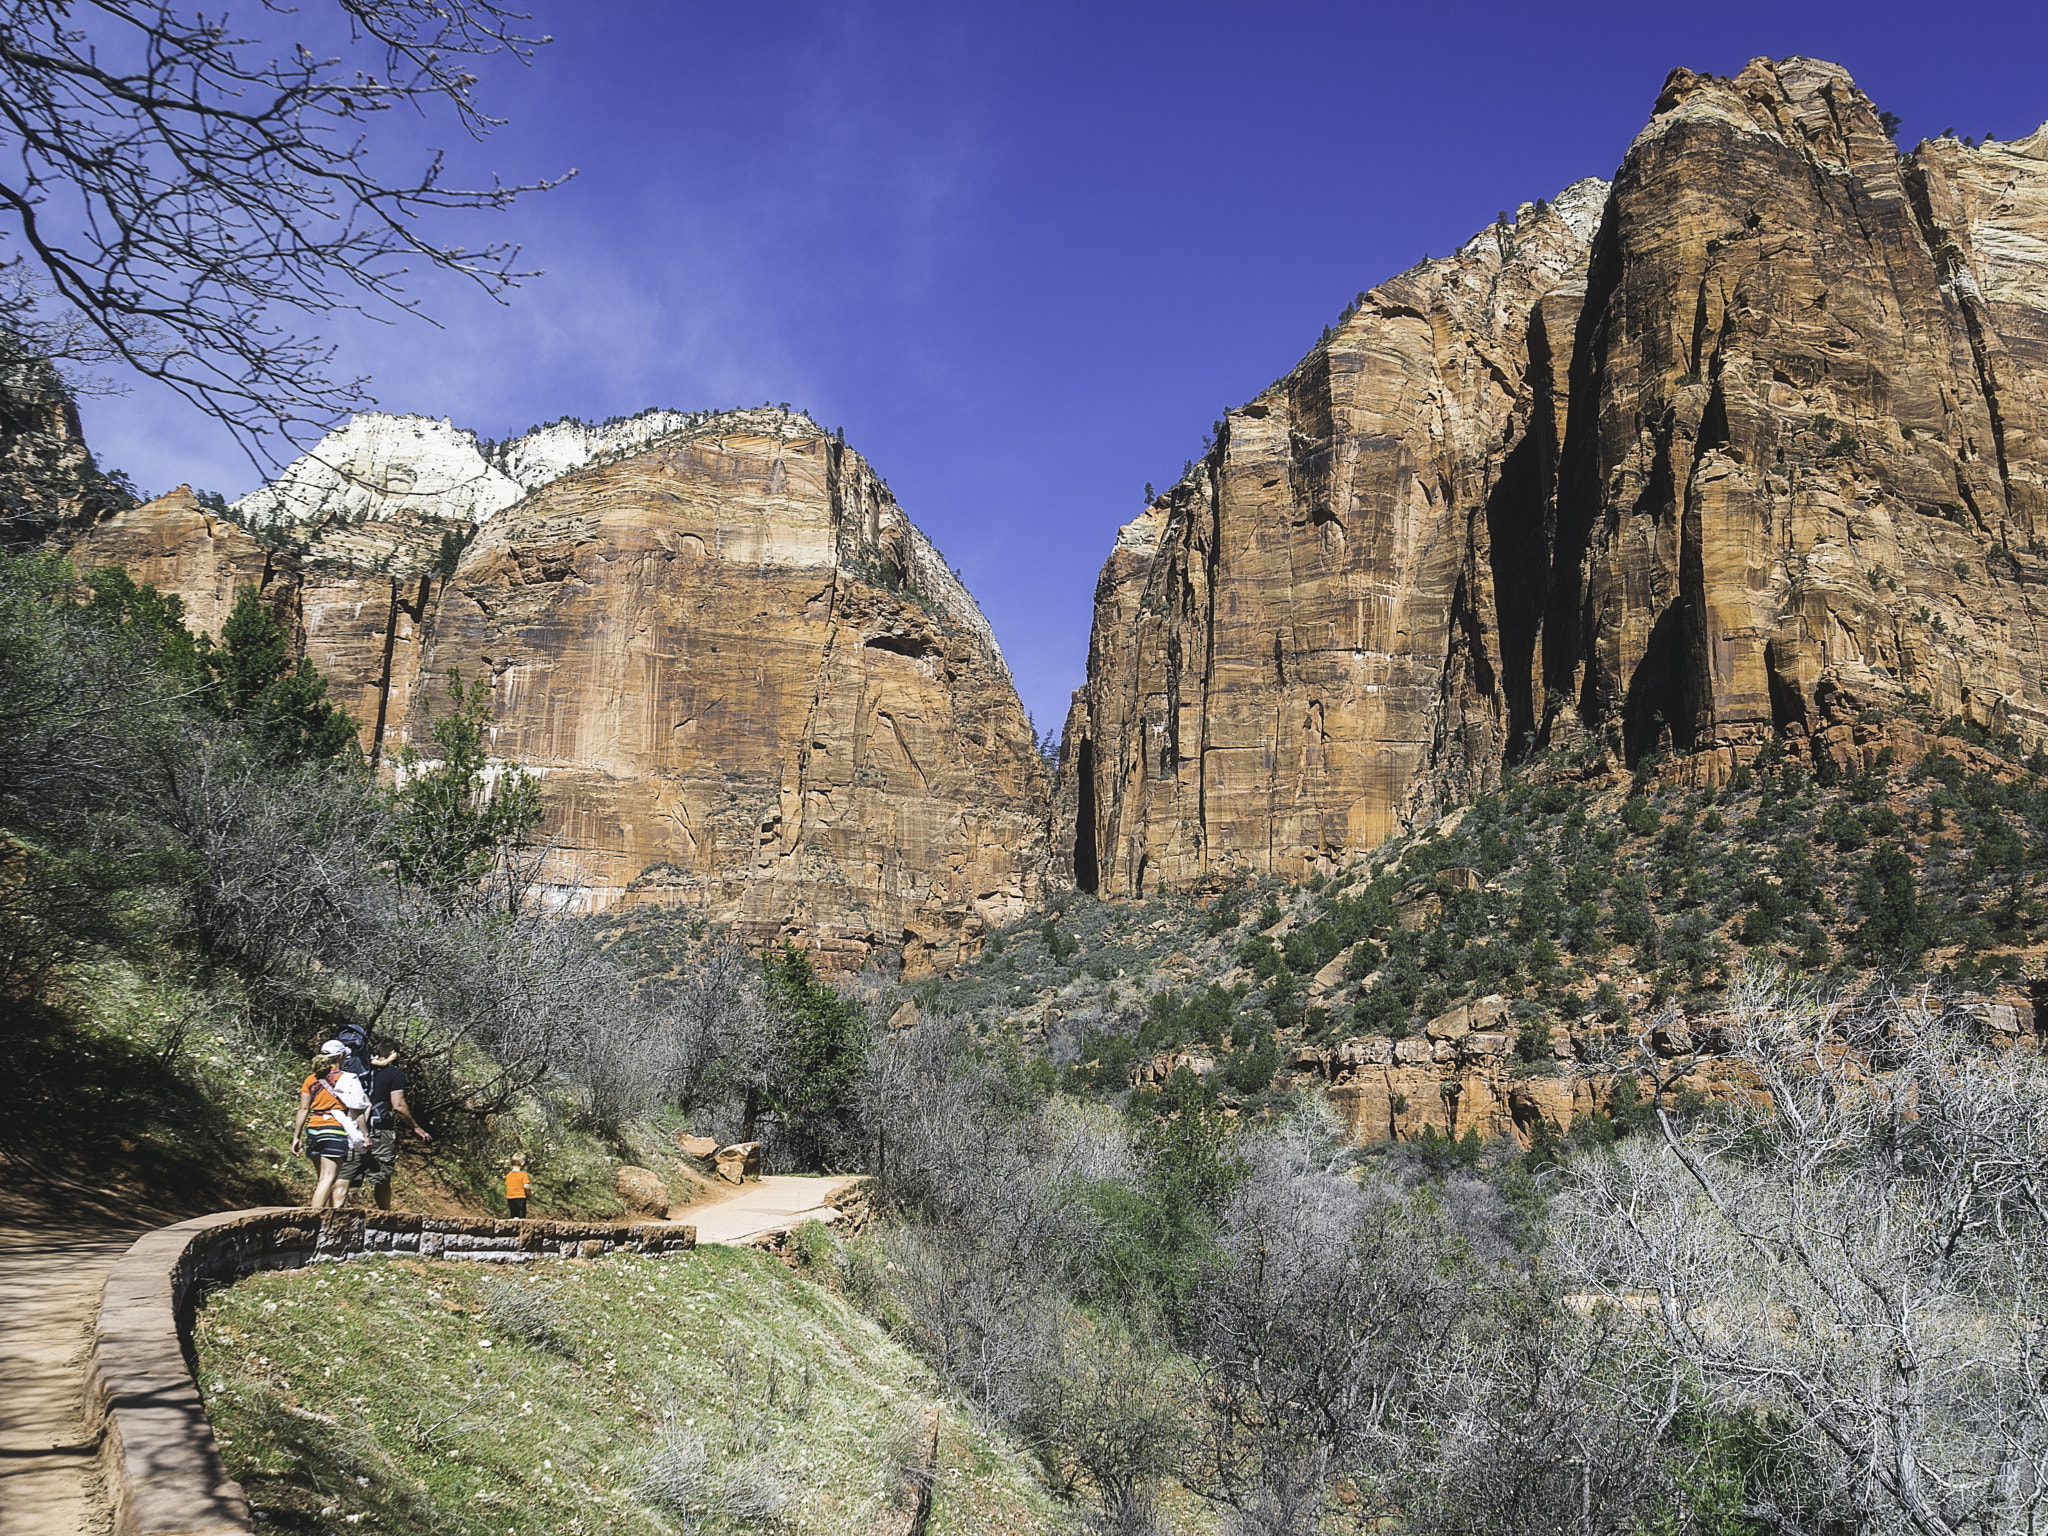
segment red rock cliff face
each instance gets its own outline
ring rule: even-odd
[[[426,665],[437,697],[446,668],[492,677],[498,722],[496,754],[541,775],[562,879],[577,878],[593,905],[658,901],[738,924],[756,940],[807,935],[842,965],[900,944],[908,972],[950,963],[988,925],[1010,920],[1038,895],[1045,844],[1044,790],[1028,723],[981,613],[861,458],[812,427],[766,422],[672,438],[616,463],[563,477],[487,523],[437,603]],[[408,727],[424,740],[426,693]]]
[[[364,751],[390,768],[409,744],[426,744],[452,668],[492,683],[495,759],[540,776],[555,853],[549,871],[561,900],[589,910],[643,904],[682,908],[765,943],[785,935],[816,946],[827,969],[900,950],[908,975],[950,964],[1039,897],[1048,829],[1042,767],[1002,655],[978,607],[864,460],[799,416],[755,410],[702,418],[654,442],[554,480],[477,527],[431,507],[369,519],[338,515],[261,540],[181,491],[96,525],[71,550],[82,568],[112,563],[184,599],[194,627],[217,634],[240,585],[254,582],[295,624],[299,641],[361,724]],[[448,577],[437,570],[447,532],[475,533]]]
[[[1111,895],[1201,884],[1239,867],[1296,874],[1422,820],[1493,781],[1515,737],[1536,725],[1541,709],[1539,638],[1558,443],[1567,407],[1565,384],[1587,250],[1607,188],[1591,180],[1376,289],[1295,372],[1225,419],[1214,452],[1121,534],[1098,587],[1088,675],[1067,726],[1064,777],[1076,881]]]
[[[136,580],[182,596],[192,630],[217,637],[242,586],[253,585],[291,625],[297,645],[329,679],[331,696],[357,718],[364,752],[379,761],[407,710],[421,673],[423,622],[440,590],[418,532],[396,524],[360,564],[333,555],[329,539],[297,551],[258,538],[181,487],[147,504],[108,516],[80,534],[69,550],[80,571],[117,564]]]
[[[1660,746],[1723,750],[1778,728],[1843,735],[1868,707],[1924,691],[1938,708],[2041,734],[2043,641],[2032,604],[2045,513],[2041,349],[2048,294],[2048,135],[1976,151],[1946,139],[1901,159],[1867,99],[1833,65],[1756,61],[1732,81],[1675,73],[1621,168],[1591,256],[1560,502],[1564,508],[1545,654],[1547,681],[1631,757]]]
[[[1772,730],[1808,736],[1843,761],[1877,749],[1873,717],[1912,691],[1941,709],[2038,739],[2048,728],[2034,588],[2048,573],[2048,134],[1976,150],[1947,139],[1900,157],[1867,98],[1832,64],[1756,61],[1732,80],[1675,72],[1609,189],[1589,182],[1377,290],[1288,377],[1230,417],[1205,461],[1122,533],[1099,582],[1089,672],[1069,719],[1058,842],[1080,883],[1113,894],[1214,882],[1238,867],[1290,875],[1430,820],[1536,742],[1631,760],[1660,747],[1708,753],[1709,777]]]

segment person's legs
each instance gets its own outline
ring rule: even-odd
[[[310,1208],[317,1211],[325,1207],[336,1181],[341,1164],[338,1159],[322,1156],[317,1159],[320,1171],[310,1202]]]
[[[349,1192],[363,1174],[367,1161],[368,1149],[351,1143],[340,1167],[332,1202],[335,1209],[342,1208],[346,1203]]]
[[[377,1208],[388,1211],[391,1207],[390,1186],[395,1173],[397,1156],[397,1135],[394,1129],[373,1129],[370,1133],[370,1143],[363,1156],[364,1174]]]

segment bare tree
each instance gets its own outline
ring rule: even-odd
[[[516,247],[496,243],[476,250],[446,242],[435,223],[442,214],[507,207],[518,195],[557,183],[450,187],[438,152],[413,176],[386,176],[363,131],[380,112],[444,108],[461,131],[479,139],[499,124],[478,103],[476,67],[489,58],[529,61],[538,39],[521,30],[527,18],[490,0],[340,0],[305,17],[274,4],[313,33],[282,48],[232,31],[225,20],[150,0],[21,0],[0,10],[0,215],[19,246],[1,297],[0,322],[44,354],[106,363],[163,383],[227,426],[258,464],[275,464],[280,447],[366,402],[363,380],[329,378],[332,348],[301,329],[307,320],[340,308],[376,315],[420,311],[403,282],[416,266],[458,275],[496,296],[519,280]],[[346,39],[338,54],[320,32]]]
[[[861,1119],[875,1150],[878,1192],[900,1217],[883,1238],[893,1265],[886,1282],[915,1346],[978,1408],[1011,1423],[1026,1412],[1057,1343],[1075,1274],[1097,1241],[1100,1223],[1085,1195],[1093,1184],[1136,1180],[1130,1131],[1106,1108],[1018,1096],[1001,1064],[984,1059],[958,1021],[938,1017],[876,1044],[859,1091]]]
[[[1039,1366],[1030,1385],[1023,1426],[1070,1487],[1087,1487],[1100,1503],[1091,1525],[1106,1536],[1152,1536],[1165,1530],[1158,1511],[1158,1486],[1176,1472],[1194,1439],[1188,1362],[1110,1320],[1085,1318],[1075,1310],[1057,1336],[1054,1349]]]
[[[1188,1478],[1194,1488],[1227,1509],[1233,1529],[1259,1536],[1308,1536],[1340,1516],[1367,1527],[1388,1517],[1396,1505],[1388,1492],[1408,1453],[1407,1425],[1434,1412],[1438,1401],[1422,1390],[1443,1375],[1474,1309],[1477,1278],[1457,1237],[1427,1202],[1356,1182],[1332,1155],[1337,1140],[1325,1112],[1312,1112],[1277,1134],[1245,1143],[1253,1173],[1224,1215],[1222,1268],[1205,1295],[1199,1353],[1208,1423],[1204,1452]],[[1351,1503],[1336,1499],[1340,1484],[1352,1491]]]
[[[1928,1535],[2037,1530],[2048,1478],[2048,1122],[2048,1070],[2034,1051],[2000,1050],[1926,994],[1846,1002],[1753,974],[1734,989],[1726,1036],[1757,1091],[1682,1129],[1660,1105],[1661,1136],[1574,1163],[1556,1215],[1557,1257],[1592,1297],[1645,1320],[1665,1350],[1697,1379],[1710,1407],[1734,1422],[1766,1426],[1780,1463],[1801,1475],[1746,1489],[1748,1517],[1785,1530],[1826,1526]]]

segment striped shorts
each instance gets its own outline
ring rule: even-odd
[[[346,1158],[350,1152],[346,1133],[338,1129],[327,1127],[308,1127],[305,1133],[305,1145],[307,1158],[315,1160],[329,1157],[338,1161]]]

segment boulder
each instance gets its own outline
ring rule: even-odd
[[[1476,1057],[1495,1057],[1504,1055],[1508,1052],[1513,1038],[1505,1033],[1491,1032],[1474,1032],[1464,1037],[1459,1046],[1464,1054]]]
[[[1394,1041],[1382,1036],[1347,1039],[1335,1050],[1335,1064],[1339,1071],[1367,1065],[1388,1065],[1394,1060]]]
[[[1461,1004],[1429,1020],[1425,1026],[1424,1033],[1430,1040],[1457,1041],[1471,1030],[1472,1023],[1468,1006]]]
[[[679,1148],[688,1156],[707,1163],[713,1160],[719,1149],[719,1145],[714,1138],[681,1134],[676,1138]]]
[[[758,1141],[729,1145],[718,1152],[715,1161],[715,1171],[720,1178],[735,1185],[742,1184],[747,1177],[759,1178],[761,1171],[760,1146]]]
[[[664,1179],[650,1170],[631,1165],[623,1165],[615,1173],[615,1189],[628,1214],[664,1219],[671,1203]]]
[[[1316,1048],[1303,1045],[1293,1050],[1286,1059],[1289,1070],[1321,1073],[1325,1070],[1327,1062],[1324,1052]]]

